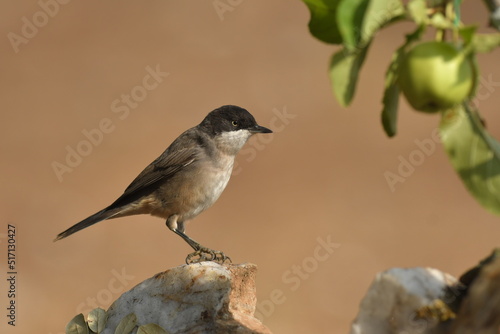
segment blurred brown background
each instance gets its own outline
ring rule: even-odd
[[[228,252],[235,263],[250,262],[258,265],[259,312],[273,333],[347,333],[361,299],[377,272],[393,267],[432,266],[457,276],[500,244],[500,219],[484,211],[466,192],[439,144],[406,179],[390,188],[383,173],[398,173],[399,162],[419,150],[415,140],[428,141],[440,118],[414,113],[402,101],[398,136],[392,140],[385,137],[379,122],[384,73],[393,50],[400,45],[412,26],[402,23],[379,34],[369,53],[353,105],[343,110],[332,96],[326,70],[333,47],[315,40],[307,31],[308,9],[299,1],[233,1],[230,10],[219,16],[212,1],[73,1],[49,8],[54,17],[40,15],[42,1],[3,1],[0,12],[1,52],[0,60],[1,132],[0,260],[2,271],[0,290],[0,333],[62,333],[67,322],[80,311],[86,313],[95,306],[108,307],[120,294],[152,275],[183,263],[189,247],[165,227],[162,219],[139,215],[101,223],[60,242],[51,243],[57,233],[111,203],[149,162],[156,158],[179,133],[200,122],[209,111],[225,103],[246,107],[262,125],[275,128],[274,136],[253,138],[239,157],[238,169],[218,203],[188,225],[188,234],[205,245]],[[499,138],[500,70],[497,53],[479,57],[483,78],[491,83],[482,87],[479,105],[493,135]],[[17,226],[18,266],[17,327],[6,326],[6,237],[8,223]],[[486,26],[486,13],[480,1],[466,1],[463,19]],[[53,168],[54,161],[66,165],[67,149],[81,149],[86,155],[58,178]],[[36,19],[40,26],[31,36],[13,48],[8,33],[22,34],[23,25]],[[141,88],[148,68],[170,73],[151,91]],[[108,133],[95,137],[95,145],[85,146],[85,130],[94,133],[104,118],[111,124]],[[337,245],[332,254],[315,250],[329,239]],[[122,95],[134,93],[138,100],[131,108],[121,101]],[[273,294],[281,294],[279,301],[270,301]]]

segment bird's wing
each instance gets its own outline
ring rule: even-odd
[[[171,151],[167,150],[159,157],[144,169],[132,182],[126,189],[124,193],[113,203],[107,208],[109,209],[119,207],[131,203],[144,196],[149,194],[156,189],[159,182],[166,182],[182,169],[191,164],[196,160],[197,152],[191,148],[186,148]]]

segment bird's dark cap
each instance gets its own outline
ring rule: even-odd
[[[210,112],[198,126],[208,133],[215,136],[220,133],[241,130],[248,130],[254,133],[271,133],[271,130],[258,125],[255,119],[246,109],[232,105],[224,105]]]

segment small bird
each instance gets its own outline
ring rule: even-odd
[[[225,105],[210,112],[199,125],[189,129],[176,138],[164,152],[138,175],[119,198],[107,207],[83,220],[57,235],[55,242],[103,220],[139,214],[149,214],[166,219],[166,224],[169,229],[184,239],[195,251],[187,256],[186,263],[209,261],[224,262],[231,259],[223,253],[202,246],[185,234],[185,222],[192,219],[213,205],[225,188],[230,178],[236,155],[252,135],[259,133],[272,133],[271,130],[257,124],[253,116],[246,110],[237,106]]]

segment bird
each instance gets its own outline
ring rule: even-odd
[[[138,214],[148,214],[166,219],[166,226],[191,246],[195,250],[187,256],[185,262],[189,264],[204,261],[231,262],[230,257],[221,252],[203,246],[185,234],[185,223],[194,218],[214,204],[225,188],[231,176],[236,155],[252,135],[272,133],[271,129],[258,125],[255,119],[246,109],[233,105],[225,105],[211,111],[199,124],[185,131],[172,142],[165,151],[142,171],[125,190],[123,194],[110,205],[58,234],[54,241],[60,240],[101,221]]]

